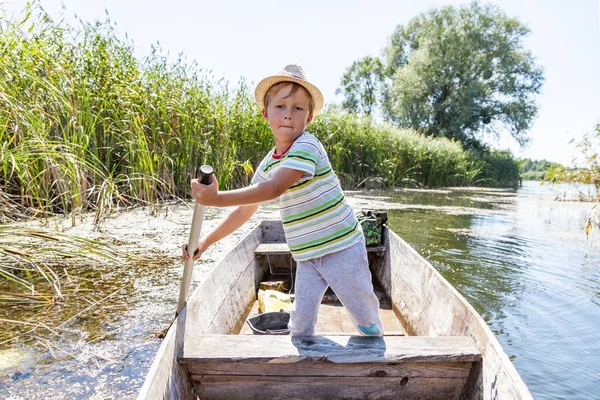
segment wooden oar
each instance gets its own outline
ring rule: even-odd
[[[185,262],[184,269],[176,315],[177,316],[185,304],[187,297],[192,275],[194,261],[193,257],[198,245],[202,225],[204,217],[205,206],[195,203],[192,222],[187,249],[188,253],[190,256]],[[213,172],[213,168],[207,165],[202,165],[200,168],[201,177],[199,182],[208,186],[211,182],[211,177]]]

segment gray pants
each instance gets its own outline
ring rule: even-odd
[[[346,249],[317,258],[306,261],[299,261],[297,265],[295,289],[295,296],[289,326],[292,335],[303,336],[314,335],[320,302],[329,285],[346,308],[360,335],[376,336],[383,335],[383,328],[379,312],[379,302],[374,293],[364,240],[363,238],[360,242]]]

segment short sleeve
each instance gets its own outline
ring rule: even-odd
[[[266,175],[265,170],[266,160],[268,159],[269,155],[268,156],[264,158],[256,169],[250,184],[253,185],[268,180],[268,176]]]
[[[263,182],[266,180],[265,178],[261,176],[260,171],[261,170],[257,170],[253,176],[252,181],[251,179],[250,185],[259,184],[257,183]]]
[[[310,141],[303,141],[298,143],[291,148],[285,156],[280,165],[280,168],[288,168],[302,171],[311,177],[315,176],[319,154],[318,147]]]

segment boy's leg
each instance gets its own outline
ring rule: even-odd
[[[309,336],[314,335],[315,325],[317,321],[319,305],[328,286],[326,282],[316,269],[317,266],[321,264],[321,258],[311,260],[298,262],[296,271],[295,294],[289,325],[291,335],[298,336]]]
[[[346,249],[322,257],[322,263],[319,272],[336,294],[350,315],[358,330],[362,335],[373,336],[383,335],[383,327],[379,312],[379,301],[374,293],[364,240]]]

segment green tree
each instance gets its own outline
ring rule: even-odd
[[[543,80],[543,69],[536,64],[533,55],[523,47],[522,39],[529,33],[529,29],[517,20],[506,16],[497,6],[474,3],[456,8],[451,6],[431,10],[412,19],[407,26],[399,25],[392,34],[388,46],[384,49],[385,71],[388,81],[383,104],[385,115],[397,125],[412,127],[430,135],[454,138],[468,147],[478,147],[484,143],[487,135],[498,137],[500,131],[505,128],[522,146],[529,140],[526,133],[537,112],[534,95],[539,93]]]
[[[531,159],[524,159],[526,160],[522,160],[521,169],[522,172],[526,172],[532,169],[532,167],[533,163]]]
[[[380,59],[376,57],[367,56],[354,62],[346,70],[341,79],[341,88],[336,89],[336,94],[343,94],[345,98],[342,104],[343,108],[349,111],[371,116],[381,96],[382,74],[382,63]]]

